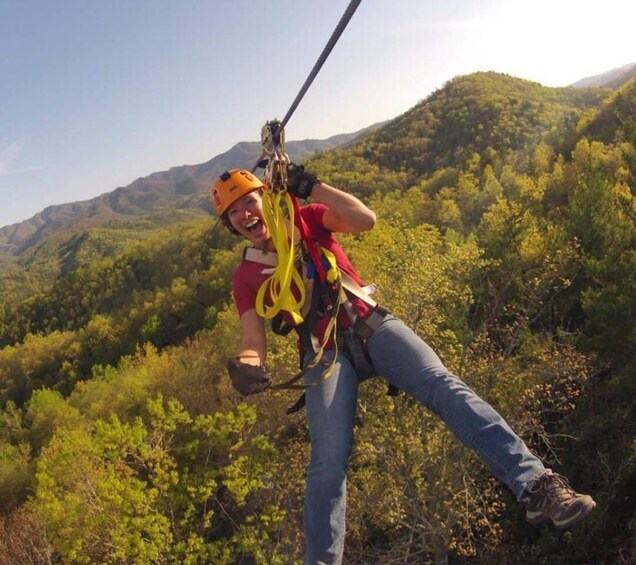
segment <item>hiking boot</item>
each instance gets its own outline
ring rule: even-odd
[[[566,478],[548,470],[537,479],[531,486],[526,489],[526,493],[522,500],[526,506],[526,517],[529,523],[535,525],[540,523],[549,518],[557,528],[567,528],[584,518],[597,505],[590,495],[578,494],[570,487]]]

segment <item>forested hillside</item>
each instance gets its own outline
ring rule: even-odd
[[[0,265],[14,258],[19,258],[18,264],[23,264],[42,247],[48,248],[82,229],[106,228],[107,232],[114,231],[116,235],[134,236],[132,232],[141,224],[144,228],[178,222],[186,215],[209,214],[212,210],[208,195],[211,180],[226,170],[236,167],[251,167],[258,159],[262,148],[259,142],[240,142],[227,151],[203,163],[195,165],[183,165],[137,179],[128,185],[88,200],[50,206],[30,219],[4,227],[0,226]],[[378,128],[382,124],[375,124],[357,132],[337,135],[321,140],[290,141],[287,145],[288,154],[297,161],[350,142],[367,132]],[[102,233],[102,240],[108,234]]]
[[[636,79],[618,89],[550,88],[495,72],[456,77],[406,113],[353,144],[323,153],[304,164],[327,181],[365,199],[380,218],[372,232],[341,238],[365,279],[378,285],[380,299],[436,349],[447,365],[494,405],[550,467],[568,476],[576,490],[593,494],[599,506],[589,518],[569,531],[526,524],[523,509],[472,453],[461,447],[434,416],[403,394],[389,398],[381,381],[363,384],[349,480],[347,563],[526,563],[629,563],[636,560],[636,377]],[[154,215],[79,229],[35,246],[16,263],[5,264],[0,289],[0,563],[236,563],[285,564],[302,562],[302,495],[308,446],[304,412],[287,417],[284,410],[297,399],[293,393],[271,392],[242,400],[230,385],[223,364],[237,347],[238,321],[230,300],[230,275],[243,245],[210,217],[163,210]],[[280,381],[297,369],[293,340],[271,335],[268,367]]]

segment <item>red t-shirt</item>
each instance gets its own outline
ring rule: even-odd
[[[263,283],[271,274],[271,267],[260,263],[247,260],[243,260],[234,272],[232,279],[233,296],[240,316],[249,310],[255,308],[257,292]],[[327,206],[315,203],[304,206],[300,209],[300,213],[308,228],[309,232],[316,243],[333,253],[339,267],[356,281],[360,286],[364,285],[333,233],[325,228],[323,222],[323,215]],[[357,315],[364,318],[371,312],[371,307],[361,300],[354,297],[350,301]],[[326,316],[317,318],[315,333],[318,339],[322,341],[324,331],[329,320]],[[351,326],[350,321],[345,311],[341,308],[338,319],[340,327],[345,328]],[[311,296],[307,296],[305,300],[311,300]]]

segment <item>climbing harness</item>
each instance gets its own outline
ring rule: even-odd
[[[314,357],[293,377],[285,382],[271,387],[281,389],[302,389],[319,384],[331,376],[334,370],[341,342],[338,338],[338,318],[341,306],[345,309],[353,326],[357,317],[348,299],[343,284],[345,280],[351,285],[355,282],[339,268],[332,252],[316,243],[302,217],[297,198],[288,192],[287,168],[290,162],[284,147],[284,129],[276,119],[266,123],[261,132],[263,154],[266,158],[265,171],[265,187],[262,197],[264,218],[270,232],[275,254],[247,248],[246,253],[264,260],[272,268],[267,270],[269,275],[259,288],[256,298],[255,311],[262,317],[273,320],[285,314],[292,320],[288,325],[296,327],[305,349],[314,351]],[[319,299],[328,306],[326,326],[321,340],[313,332]],[[321,363],[326,367],[320,376],[309,383],[298,383],[312,370]],[[324,354],[330,343],[334,351],[332,361],[324,362]],[[300,236],[300,241],[296,244],[296,229]],[[364,300],[364,292],[358,289],[359,296]]]
[[[284,335],[295,329],[300,339],[301,347],[301,369],[293,377],[282,383],[271,386],[272,389],[305,389],[319,384],[331,376],[335,368],[338,352],[342,350],[348,355],[351,351],[347,346],[347,335],[340,335],[338,320],[341,308],[345,309],[351,325],[349,329],[350,337],[358,340],[368,366],[373,367],[366,351],[366,343],[390,312],[374,300],[370,295],[375,289],[374,284],[362,287],[349,275],[335,264],[335,257],[327,250],[321,247],[321,251],[330,255],[333,266],[338,271],[338,279],[332,283],[322,284],[307,277],[308,272],[311,277],[311,270],[305,269],[305,284],[313,290],[306,295],[311,301],[311,306],[307,309],[309,314],[301,325],[286,324],[279,315],[272,320],[272,328],[274,332]],[[243,260],[259,263],[266,267],[276,267],[278,260],[277,254],[250,247],[243,250]],[[321,316],[330,316],[321,341],[312,333],[320,311]],[[358,298],[371,308],[371,312],[365,317],[358,317],[351,303],[351,298]],[[309,383],[299,383],[303,378],[322,361],[325,369],[319,376]],[[331,340],[333,349],[333,359],[329,362],[323,362],[324,351]],[[298,411],[304,406],[304,393],[293,406],[288,409],[288,414]],[[304,367],[302,363],[305,351],[312,351],[314,356]],[[397,389],[390,384],[388,394],[393,396],[397,395]],[[351,359],[355,366],[355,359]]]

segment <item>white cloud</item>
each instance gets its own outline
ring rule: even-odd
[[[41,169],[37,166],[23,167],[17,167],[15,166],[19,158],[22,147],[16,142],[9,143],[5,142],[0,144],[0,177],[28,172]]]
[[[0,145],[0,176],[10,174],[11,170],[11,166],[16,160],[20,151],[21,147],[16,143],[12,143],[7,145]]]

